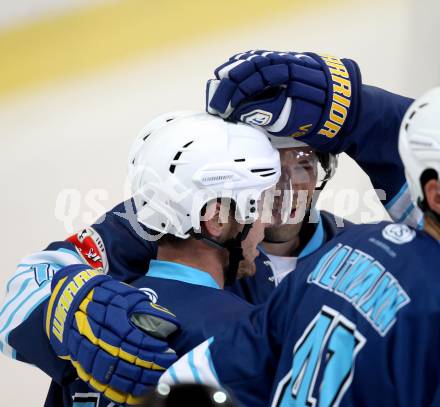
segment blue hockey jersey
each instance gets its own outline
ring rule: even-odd
[[[132,285],[139,288],[149,297],[152,302],[157,302],[169,309],[173,309],[181,325],[181,330],[170,339],[170,347],[175,350],[178,356],[182,356],[209,337],[220,333],[237,321],[251,313],[253,307],[235,295],[225,290],[221,290],[215,280],[207,273],[191,267],[171,262],[152,260],[147,275],[135,280]],[[115,406],[102,395],[94,391],[85,383],[76,377],[72,370],[70,378],[65,376],[62,383],[53,382],[48,395],[45,406],[50,407],[68,406],[79,407],[102,407]]]
[[[290,274],[277,289],[266,304],[254,311],[248,319],[238,323],[234,327],[204,343],[174,364],[162,378],[171,383],[183,381],[201,381],[226,387],[246,406],[386,406],[432,406],[440,404],[440,346],[440,281],[438,277],[439,243],[423,231],[417,231],[405,225],[383,222],[376,225],[356,225],[342,232],[313,255],[304,260],[294,273]],[[188,360],[192,360],[192,370],[187,370]]]
[[[177,355],[181,356],[212,335],[220,332],[238,320],[248,315],[254,307],[234,294],[225,290],[220,289],[215,280],[207,273],[188,266],[164,261],[152,260],[147,275],[136,280],[131,284],[145,292],[153,302],[157,301],[160,305],[173,310],[181,325],[180,333],[170,342],[170,347],[176,351]]]

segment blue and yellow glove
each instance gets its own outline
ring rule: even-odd
[[[54,350],[59,357],[71,361],[81,379],[115,403],[133,405],[138,404],[142,395],[152,386],[156,384],[161,375],[177,358],[164,339],[178,329],[179,325],[174,315],[169,311],[149,301],[147,296],[141,291],[111,278],[98,269],[93,269],[84,265],[73,265],[60,270],[55,276],[52,282],[52,293],[46,308],[45,329]]]
[[[324,151],[327,144],[334,143],[334,138],[340,134],[348,134],[356,122],[361,81],[361,77],[357,64],[352,60],[311,53],[279,52],[258,50],[246,52],[235,55],[215,70],[216,79],[208,80],[206,92],[206,112],[228,119],[262,127],[274,136],[293,137],[302,137],[302,141]]]

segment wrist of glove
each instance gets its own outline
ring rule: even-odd
[[[310,53],[285,53],[266,51],[252,51],[236,55],[215,70],[216,79],[208,81],[206,95],[206,111],[234,121],[239,121],[261,127],[273,136],[299,138],[306,143],[318,149],[325,150],[353,128],[356,122],[361,82],[361,77],[357,64],[351,60]]]
[[[70,360],[81,379],[115,403],[132,405],[138,403],[140,398],[151,386],[155,385],[161,375],[177,358],[163,339],[178,329],[178,322],[172,313],[156,304],[151,303],[142,291],[117,281],[106,275],[99,269],[91,269],[87,266],[76,265],[65,268],[57,272],[52,282],[52,293],[46,308],[45,329],[53,349],[60,358]]]

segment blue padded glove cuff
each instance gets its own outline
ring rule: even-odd
[[[321,55],[309,52],[305,54],[311,57],[321,65],[326,76],[329,87],[327,94],[327,98],[322,117],[314,133],[318,136],[323,136],[323,142],[325,145],[325,139],[331,139],[338,135],[340,139],[345,134],[350,133],[357,121],[362,80],[360,70],[356,62],[349,59],[341,59],[327,55]]]

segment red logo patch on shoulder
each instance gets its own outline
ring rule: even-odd
[[[66,239],[66,240],[74,244],[79,253],[92,268],[102,268],[106,274],[108,271],[108,264],[105,247],[101,237],[92,227],[88,227],[75,234]]]

